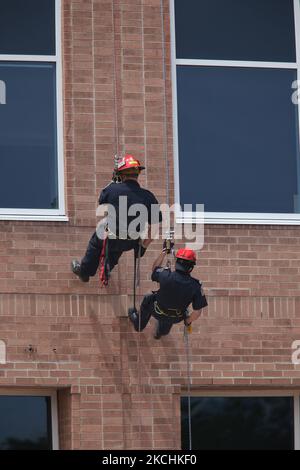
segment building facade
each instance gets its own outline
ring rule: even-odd
[[[284,434],[274,443],[269,427],[265,445],[300,447],[300,365],[296,364],[300,338],[300,246],[297,190],[299,183],[299,126],[297,105],[292,102],[293,84],[297,77],[299,61],[298,37],[299,2],[275,0],[252,2],[245,28],[239,28],[246,12],[236,6],[240,2],[228,1],[226,12],[218,9],[222,2],[157,0],[48,0],[44,3],[28,0],[25,11],[18,0],[7,0],[0,26],[3,37],[0,46],[0,147],[1,155],[0,224],[0,407],[4,425],[0,426],[0,445],[4,448],[113,449],[179,449],[186,446],[186,394],[193,394],[193,438],[199,448],[204,438],[199,429],[221,415],[230,421],[230,403],[225,399],[236,399],[234,409],[249,399],[252,408],[269,406]],[[109,288],[101,289],[98,277],[83,285],[70,271],[70,260],[81,257],[95,227],[98,194],[111,178],[114,155],[125,151],[137,156],[147,167],[141,183],[155,193],[161,203],[205,203],[207,214],[204,229],[204,244],[195,273],[202,281],[209,305],[193,328],[189,341],[191,392],[188,385],[186,345],[181,324],[159,342],[153,339],[153,321],[139,336],[127,319],[127,309],[132,305],[133,257],[125,254],[113,273]],[[142,260],[140,295],[154,288],[150,280],[152,261],[161,248],[161,241],[155,241]],[[192,210],[175,216],[184,223],[199,222]],[[6,410],[17,410],[18,417],[12,422]],[[217,442],[206,442],[205,446],[221,447]],[[226,428],[227,423],[216,421],[216,427]],[[219,411],[213,416],[207,404]],[[22,28],[14,20],[23,17]]]

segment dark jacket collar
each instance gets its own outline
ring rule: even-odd
[[[140,185],[138,181],[137,180],[129,179],[131,180],[127,180],[122,183],[128,185],[130,186],[133,186],[140,187]]]
[[[190,276],[190,273],[187,272],[179,269],[175,269],[175,273],[176,272],[184,276]]]

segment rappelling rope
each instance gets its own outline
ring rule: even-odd
[[[106,233],[104,238],[101,252],[100,257],[100,268],[99,273],[100,283],[102,287],[106,287],[108,284],[109,274],[108,253],[108,234]]]
[[[113,84],[114,106],[115,134],[115,147],[114,168],[114,172],[111,180],[104,188],[104,189],[111,185],[114,182],[118,160],[119,144],[118,119],[117,91],[117,69],[116,60],[117,52],[115,35],[115,15],[114,0],[112,2],[112,30],[114,50],[113,71]],[[99,270],[99,275],[100,283],[101,287],[106,287],[108,284],[108,235],[109,234],[105,233],[105,238],[103,239],[103,243],[100,255]]]
[[[113,69],[114,83],[114,87],[113,94],[114,92],[114,97],[115,131],[115,154],[118,155],[119,153],[119,141],[118,120],[119,116],[118,115],[117,91],[117,53],[116,40],[115,13],[115,9],[114,5],[116,0],[112,0],[112,24],[113,32],[112,30],[113,38],[114,52]]]
[[[114,53],[113,69],[114,81],[114,103],[115,125],[115,161],[114,170],[113,181],[118,182],[117,174],[116,170],[117,170],[120,149],[119,128],[118,103],[117,76],[117,58],[116,35],[115,12],[115,8],[114,6],[115,0],[112,0],[112,19],[113,31]],[[136,290],[140,283],[140,269],[141,247],[141,241],[138,250],[137,256],[134,250],[134,274],[133,297],[133,306],[136,311]],[[137,360],[138,374],[138,382],[141,389],[140,358],[140,333],[139,334],[138,343],[138,356]],[[141,408],[140,411],[139,429],[140,441],[140,446],[142,446],[142,425]],[[139,332],[141,329],[141,315],[139,315]],[[122,19],[121,21],[120,33],[122,34]],[[124,151],[124,141],[123,143],[123,153]],[[145,139],[145,147],[146,145],[146,137]]]
[[[139,243],[138,249],[136,252],[134,249],[134,272],[133,291],[133,306],[136,311],[136,293],[137,287],[141,286],[140,285],[140,265],[141,253],[141,249],[142,245],[141,244],[141,239]],[[140,325],[139,327],[139,332],[140,330]]]
[[[189,445],[189,449],[191,452],[192,448],[192,427],[191,406],[191,377],[190,358],[190,354],[189,339],[190,331],[188,326],[184,326],[184,337],[186,350],[187,366],[188,389],[188,425]]]
[[[140,239],[137,254],[134,250],[134,274],[133,297],[133,304],[135,311],[137,311],[136,306],[136,291],[140,284],[140,264],[141,252],[142,242]],[[139,310],[139,330],[137,346],[137,357],[138,379],[138,385],[142,394],[141,387],[142,389],[142,382],[140,362],[141,356],[140,352],[141,348],[141,313]],[[141,408],[140,406],[139,429],[140,447],[142,447],[142,419]]]
[[[169,192],[170,194],[169,172],[168,147],[167,122],[167,111],[166,88],[166,43],[165,38],[164,15],[164,6],[163,8],[164,1],[160,0],[161,27],[162,33],[162,48],[163,70],[163,106],[164,118],[163,123],[164,121],[163,138],[163,151],[165,158],[166,183],[166,202],[169,207],[170,197]]]
[[[165,157],[166,179],[166,203],[170,206],[170,185],[169,181],[170,177],[169,161],[168,156],[168,147],[167,124],[167,111],[166,88],[166,43],[165,38],[164,15],[164,0],[160,0],[161,17],[162,39],[162,47],[163,69],[163,75],[164,91],[163,96],[164,118],[164,153]],[[189,340],[188,336],[192,330],[185,326],[184,329],[184,333],[186,346],[187,364],[188,388],[188,411],[189,433],[189,449],[192,450],[192,444],[191,421],[191,405],[190,394],[191,384],[190,363]]]

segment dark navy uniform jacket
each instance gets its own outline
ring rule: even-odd
[[[156,295],[156,299],[160,307],[164,310],[173,309],[177,309],[183,312],[187,309],[190,304],[192,304],[194,310],[199,310],[207,306],[207,301],[202,289],[201,283],[196,279],[190,276],[190,274],[179,271],[172,271],[168,268],[157,267],[152,274],[152,281],[158,282],[161,286]]]
[[[127,196],[127,209],[136,204],[143,204],[147,209],[147,215],[146,220],[149,224],[162,221],[162,216],[159,210],[159,204],[153,193],[141,187],[137,181],[133,180],[128,180],[122,183],[112,183],[102,190],[99,199],[99,204],[111,204],[117,210],[117,229],[123,230],[127,231],[128,226],[135,218],[139,216],[138,212],[134,215],[126,217],[126,221],[122,214],[119,218],[119,212],[120,196]],[[157,220],[151,220],[151,206],[156,204],[157,216]]]

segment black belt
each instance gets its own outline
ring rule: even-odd
[[[165,316],[171,318],[179,318],[184,317],[184,313],[182,310],[178,309],[165,309],[165,310],[160,307],[157,301],[155,301],[154,304],[155,313],[159,315]]]

